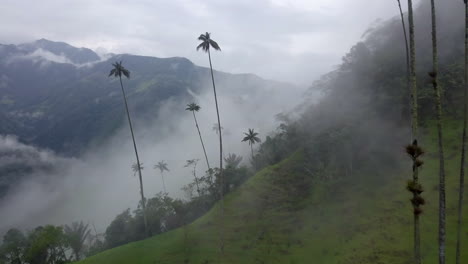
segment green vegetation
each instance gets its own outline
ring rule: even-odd
[[[417,80],[428,77],[419,70],[430,60],[416,60],[416,56],[430,57],[430,45],[419,44],[416,50],[415,24],[428,20],[413,13],[412,1],[408,0],[409,51],[406,47],[406,69],[403,49],[395,49],[393,45],[403,37],[396,30],[394,21],[383,23],[372,30],[344,56],[342,64],[312,85],[314,89],[323,91],[323,96],[317,104],[302,104],[298,113],[278,115],[281,123],[276,131],[268,135],[254,156],[253,145],[260,142],[259,134],[250,128],[241,142],[249,142],[254,167],[241,166],[242,157],[233,154],[223,155],[222,130],[210,52],[210,48],[221,50],[209,33],[200,35],[198,48],[208,53],[218,121],[214,128],[219,136],[220,159],[218,168],[210,168],[195,113],[201,108],[192,102],[185,110],[192,111],[209,170],[199,178],[196,173],[197,159],[187,160],[185,167],[191,168],[194,181],[183,187],[189,196],[187,200],[170,198],[166,191],[163,172],[169,170],[163,160],[153,167],[160,170],[164,191],[149,199],[144,198],[140,164],[121,74],[128,78],[130,73],[117,62],[110,74],[119,77],[137,162],[131,168],[139,174],[141,198],[136,210],[127,209],[117,216],[106,229],[103,240],[95,238],[86,252],[91,256],[79,263],[312,263],[406,263],[442,263],[468,258],[468,252],[460,252],[460,241],[468,237],[461,229],[461,223],[468,215],[461,210],[462,201],[466,134],[468,69],[465,62],[465,84],[461,79],[460,51],[446,48],[439,73],[434,1],[432,1],[432,70],[429,74],[432,85],[423,85]],[[5,263],[61,263],[70,261],[69,249],[77,260],[83,253],[83,241],[90,233],[82,223],[65,228],[52,226],[40,227],[26,234],[13,229],[8,232],[0,255]],[[459,186],[456,177],[444,177],[457,172],[460,149],[462,161]],[[458,109],[465,105],[462,128]],[[411,164],[402,156],[405,150],[411,160],[412,173],[407,169]],[[453,101],[464,90],[465,101]],[[459,36],[453,33],[449,39],[457,43]],[[462,145],[458,140],[461,129],[463,133]],[[465,48],[468,59],[468,40]],[[399,5],[404,28],[404,17]],[[445,159],[443,144],[447,155]]]
[[[376,175],[356,174],[353,178],[336,181],[316,182],[310,177],[304,177],[304,164],[306,160],[304,151],[299,151],[279,164],[263,169],[238,189],[225,197],[226,227],[226,239],[225,258],[220,262],[216,251],[217,242],[219,204],[204,216],[188,226],[144,240],[106,251],[81,262],[86,264],[127,263],[309,263],[312,259],[318,263],[408,263],[411,257],[412,229],[407,193],[399,187],[405,183],[404,166]],[[427,144],[427,161],[424,167],[427,203],[424,217],[421,222],[422,259],[425,264],[437,263],[438,197],[437,188],[438,184],[437,131],[434,124],[429,131],[423,131],[423,139]],[[458,170],[458,161],[460,125],[455,121],[446,121],[443,126],[447,128],[445,141],[448,149],[447,170],[452,175]],[[457,180],[451,176],[447,181],[447,223],[455,223],[456,218]],[[453,249],[455,244],[455,225],[449,224],[447,231],[447,247]],[[447,262],[454,262],[454,251],[450,250],[447,255]],[[462,259],[468,258],[468,252],[462,251]],[[468,218],[466,211],[463,218]],[[463,238],[468,239],[466,232]]]

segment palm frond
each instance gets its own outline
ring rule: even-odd
[[[122,73],[125,77],[130,78],[130,72],[126,69],[122,67]]]
[[[187,108],[185,110],[198,112],[201,108],[200,106],[195,103],[189,103],[191,104],[187,104]]]
[[[216,50],[221,51],[221,48],[219,46],[217,42],[211,39],[209,41],[210,46],[212,47]]]
[[[202,41],[206,41],[207,39],[205,35],[206,34],[200,34],[200,37],[199,35],[198,40]]]
[[[205,42],[203,42],[199,44],[196,49],[198,51],[199,49],[203,49],[201,50],[206,51],[205,47],[205,45],[206,47]]]

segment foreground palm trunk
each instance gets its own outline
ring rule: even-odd
[[[467,104],[468,96],[468,5],[466,0],[464,1],[465,5],[465,81],[464,104],[464,120],[463,125],[462,146],[462,150],[461,157],[459,186],[458,209],[457,232],[456,259],[456,264],[460,264],[461,262],[460,258],[461,248],[462,221],[463,196],[464,194],[464,176],[465,172],[464,170],[466,155],[467,126],[468,110],[468,102]]]
[[[411,108],[413,147],[418,148],[418,108],[416,76],[415,40],[413,10],[412,0],[408,0],[408,11],[409,33],[410,59],[410,69],[411,99],[412,103]],[[413,198],[412,200],[414,209],[413,213],[414,221],[414,258],[416,264],[421,264],[420,241],[420,228],[419,217],[422,212],[418,200],[421,199],[417,192],[413,192]],[[413,164],[412,168],[413,172],[412,178],[414,186],[420,186],[419,181],[418,168],[417,159],[413,157]],[[418,189],[422,192],[422,187]]]
[[[123,95],[126,111],[130,129],[134,148],[135,153],[137,162],[139,177],[141,200],[145,230],[147,236],[150,236],[148,228],[146,213],[146,201],[144,196],[143,185],[141,169],[141,164],[140,162],[136,144],[132,125],[130,116],[127,102],[126,97],[125,90],[124,90],[121,76],[119,76],[119,78]]]
[[[436,14],[435,9],[435,4],[434,0],[431,0],[431,8],[432,30],[433,63],[433,71],[429,74],[432,79],[431,81],[434,89],[436,102],[437,112],[438,149],[439,153],[439,231],[439,264],[445,264],[445,238],[446,234],[445,227],[446,218],[445,179],[445,165],[442,130],[442,109],[440,95],[440,89],[438,85],[438,62],[437,39]]]

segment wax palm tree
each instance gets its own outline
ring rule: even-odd
[[[201,108],[200,106],[195,103],[191,103],[189,104],[188,104],[186,109],[184,110],[190,111],[192,112],[196,126],[200,139],[201,143],[204,153],[208,169],[210,172],[211,168],[208,159],[206,151],[202,137],[199,127],[196,117],[195,112],[198,112]]]
[[[155,165],[154,164],[154,169],[159,169],[160,171],[161,176],[162,180],[164,193],[167,193],[164,178],[164,171],[168,171],[169,173],[169,170],[167,166],[167,162],[166,164],[164,160],[159,162]]]
[[[422,211],[421,207],[424,203],[424,199],[420,196],[423,190],[421,185],[419,183],[419,174],[418,176],[419,168],[423,162],[419,159],[423,152],[418,143],[418,98],[416,78],[415,33],[413,11],[413,5],[412,0],[408,0],[408,13],[409,35],[410,61],[410,81],[411,89],[410,96],[412,104],[411,105],[411,119],[412,143],[406,147],[406,151],[410,156],[413,162],[412,169],[412,180],[408,184],[407,189],[414,194],[411,200],[413,206],[414,230],[414,254],[416,264],[421,264],[420,235],[420,223],[419,218]]]
[[[233,153],[229,153],[227,157],[225,158],[224,159],[226,166],[226,168],[231,167],[229,168],[234,168],[234,169],[238,167],[242,161],[242,156],[239,156]]]
[[[74,222],[69,226],[70,225],[65,225],[64,227],[64,231],[67,241],[71,248],[76,261],[79,261],[83,253],[84,244],[91,231],[88,227],[88,224],[85,225],[82,221],[78,222]]]
[[[143,162],[142,164],[141,162],[139,167],[137,163],[133,163],[131,167],[132,170],[134,174],[133,176],[137,176],[136,175],[140,169],[142,170],[144,169],[143,164]]]
[[[144,223],[145,229],[146,234],[149,235],[149,231],[147,223],[146,210],[146,201],[144,195],[142,175],[140,165],[139,157],[132,124],[129,111],[125,92],[122,81],[122,76],[123,74],[126,78],[130,78],[130,73],[127,69],[123,67],[121,60],[120,62],[116,62],[112,64],[113,68],[109,73],[109,77],[111,76],[118,77],[119,79],[125,107],[129,125],[133,143],[136,158],[136,162],[138,165],[138,170],[140,186],[141,202],[142,206]]]
[[[216,41],[212,40],[210,33],[206,32],[205,34],[202,34],[197,38],[202,42],[196,47],[197,51],[201,49],[208,54],[212,82],[217,116],[218,121],[220,154],[219,155],[219,166],[220,188],[221,218],[224,219],[224,193],[223,188],[224,184],[223,167],[223,151],[222,136],[221,129],[222,129],[220,120],[219,109],[217,98],[216,89],[211,58],[210,48],[220,51],[221,49]],[[223,221],[225,220],[221,220],[221,230],[220,234],[221,238],[220,248],[221,254],[224,254],[224,244],[223,225],[224,227]]]
[[[196,186],[197,188],[197,192],[199,197],[201,197],[200,189],[199,187],[199,183],[198,179],[196,175],[196,167],[199,160],[197,159],[186,160],[186,165],[183,167],[193,167],[192,173],[194,177]]]
[[[215,123],[214,125],[213,123],[212,130],[215,131],[216,134],[219,134],[219,131],[221,131],[225,128],[221,127],[221,129],[218,125],[218,124]]]
[[[462,222],[463,214],[462,216],[464,189],[464,177],[465,173],[464,169],[466,156],[467,127],[468,111],[468,47],[468,5],[467,0],[464,0],[465,6],[465,81],[464,104],[464,120],[463,124],[462,147],[461,159],[460,172],[459,187],[458,208],[457,231],[456,259],[456,264],[460,264],[461,262],[460,258],[461,248]]]
[[[440,94],[440,89],[438,83],[438,62],[437,39],[437,32],[436,19],[435,4],[434,0],[431,0],[431,15],[432,25],[433,69],[429,74],[434,89],[436,102],[437,114],[438,147],[439,155],[439,264],[445,264],[445,238],[446,234],[445,227],[446,210],[445,185],[445,165],[442,130],[442,110]]]
[[[244,132],[245,137],[242,140],[242,142],[248,142],[249,146],[250,144],[251,150],[252,160],[254,160],[253,147],[253,145],[261,141],[258,137],[258,133],[253,130],[255,129],[250,129],[249,127],[248,132]]]

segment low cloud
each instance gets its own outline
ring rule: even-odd
[[[140,198],[138,177],[133,176],[131,165],[136,161],[128,127],[125,122],[119,131],[108,139],[106,144],[90,148],[86,154],[76,159],[58,157],[51,152],[24,145],[6,136],[10,145],[16,145],[18,149],[28,149],[37,153],[43,153],[44,159],[54,165],[53,173],[45,174],[32,172],[13,188],[0,204],[0,214],[2,218],[0,225],[0,232],[12,227],[32,228],[41,224],[66,224],[76,220],[94,223],[101,233],[116,215],[126,208],[135,208]],[[217,121],[212,89],[209,86],[199,94],[191,93],[193,98],[184,102],[174,98],[167,100],[158,110],[154,120],[139,120],[136,116],[134,126],[141,161],[144,167],[143,176],[146,197],[151,197],[162,190],[160,173],[152,168],[159,160],[165,160],[170,170],[165,176],[167,190],[171,196],[183,198],[182,186],[192,181],[193,177],[189,169],[184,168],[186,160],[197,158],[202,161],[204,157],[192,114],[185,110],[186,104],[195,102],[202,107],[197,117],[212,167],[218,166],[219,149],[217,133],[211,128]],[[249,162],[249,146],[241,141],[244,132],[249,128],[253,128],[260,133],[262,140],[279,125],[274,115],[289,110],[300,101],[302,90],[262,89],[251,91],[220,81],[218,88],[218,98],[223,129],[224,155],[235,153],[244,156],[244,162]],[[200,176],[207,169],[205,162],[200,162],[197,171]],[[268,102],[263,98],[268,93]]]

